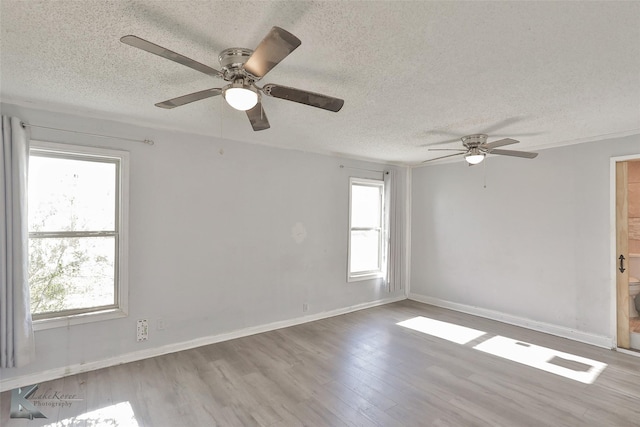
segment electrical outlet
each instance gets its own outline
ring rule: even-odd
[[[148,338],[148,333],[149,329],[148,326],[148,322],[146,319],[142,319],[137,321],[137,342],[146,341]]]
[[[166,327],[166,323],[164,319],[161,318],[157,320],[157,329],[160,330],[164,330]]]
[[[303,312],[307,312],[308,310],[308,305],[307,303],[303,303],[303,307],[302,308]]]

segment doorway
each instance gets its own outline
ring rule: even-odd
[[[618,348],[640,351],[640,156],[631,156],[623,158],[612,159],[612,166],[615,184],[614,200],[615,220],[615,282],[616,344]]]

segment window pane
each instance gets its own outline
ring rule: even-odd
[[[48,157],[32,155],[29,161],[29,231],[109,231],[115,231],[116,173],[116,165],[111,163]]]
[[[29,278],[32,314],[35,314],[82,308],[91,308],[115,304],[115,237],[84,237],[80,238],[29,238]]]
[[[352,231],[351,236],[350,269],[351,273],[355,273],[367,271],[374,271],[380,269],[379,260],[380,231],[368,230],[366,231]]]
[[[381,205],[380,188],[378,187],[353,184],[351,192],[351,227],[379,227],[381,224]]]

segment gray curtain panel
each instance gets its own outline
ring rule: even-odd
[[[0,158],[0,213],[2,220],[0,227],[0,367],[5,368],[19,367],[29,363],[35,358],[34,340],[30,310],[30,301],[28,279],[28,239],[27,216],[27,173],[29,154],[28,140],[20,119],[13,117],[2,116],[2,126]]]
[[[385,206],[386,254],[385,258],[386,266],[386,281],[389,292],[397,291],[404,288],[404,276],[403,272],[404,260],[404,239],[403,235],[404,223],[402,212],[402,207],[400,204],[401,183],[398,172],[394,170],[384,171],[385,201]]]

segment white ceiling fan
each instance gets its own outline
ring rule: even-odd
[[[279,27],[273,27],[254,50],[243,48],[229,48],[222,51],[218,57],[221,67],[220,71],[133,35],[128,35],[121,38],[121,42],[186,66],[205,74],[225,80],[228,84],[220,88],[212,88],[174,98],[155,104],[157,107],[170,109],[207,98],[222,95],[230,106],[241,111],[245,111],[254,131],[267,130],[270,126],[261,102],[261,94],[315,107],[337,113],[344,105],[344,100],[316,93],[270,83],[260,88],[256,83],[300,45],[301,41],[294,35]]]
[[[499,147],[519,143],[519,141],[510,138],[506,138],[487,143],[488,135],[484,134],[474,134],[460,138],[465,149],[437,149],[439,148],[429,149],[429,151],[458,151],[458,153],[448,155],[426,160],[421,163],[424,163],[450,157],[459,156],[463,155],[469,165],[474,165],[482,162],[487,154],[492,154],[532,159],[537,157],[538,153],[521,151],[497,149]]]

